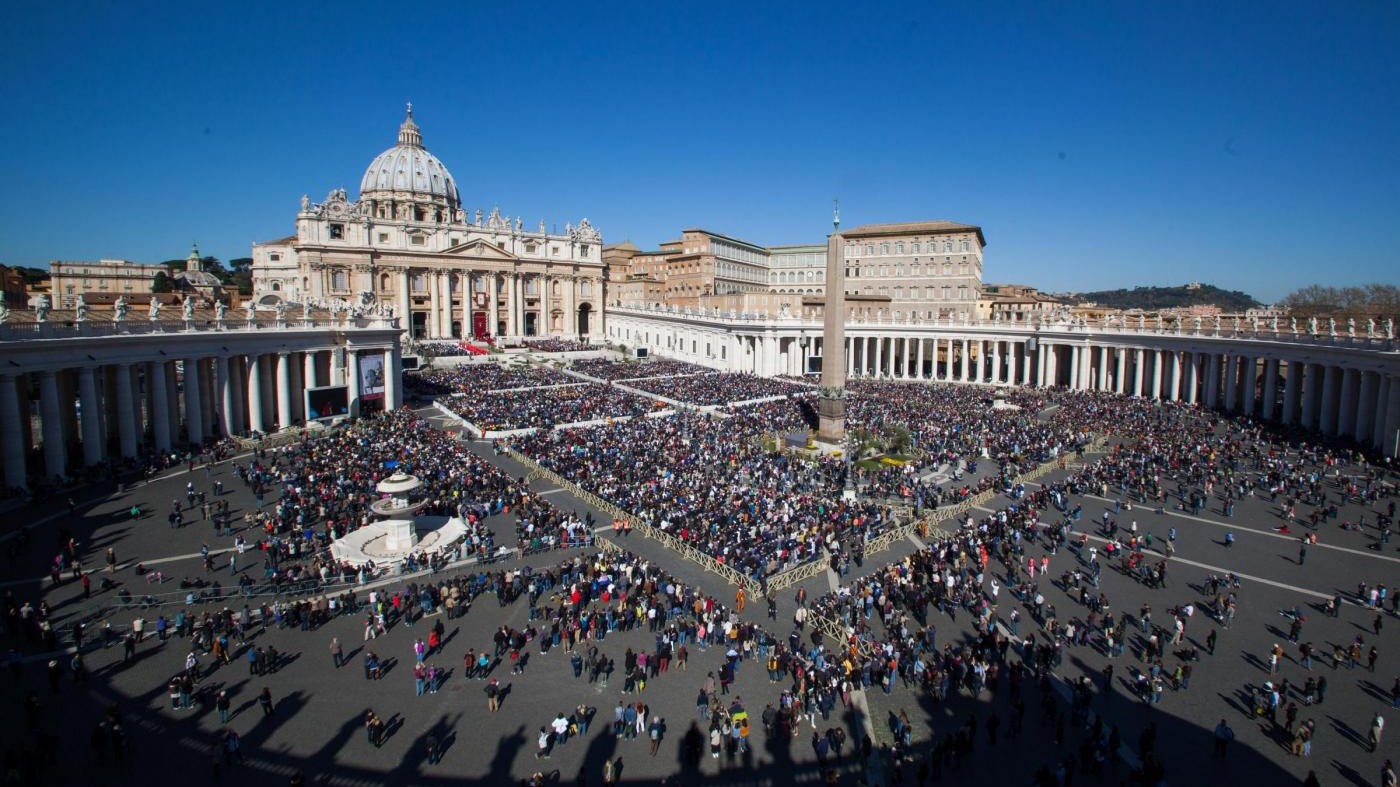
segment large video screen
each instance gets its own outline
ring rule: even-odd
[[[306,409],[309,420],[325,419],[349,415],[347,386],[341,385],[310,388],[306,390]]]

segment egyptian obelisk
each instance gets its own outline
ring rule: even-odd
[[[844,335],[845,311],[845,272],[843,256],[844,241],[839,232],[839,201],[833,210],[833,232],[828,238],[826,268],[821,383],[818,411],[819,417],[818,439],[827,443],[841,445],[845,441],[846,393],[844,386],[846,365]]]

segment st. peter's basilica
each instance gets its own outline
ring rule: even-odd
[[[303,195],[293,235],[253,246],[254,299],[261,304],[351,302],[393,311],[415,338],[558,336],[585,338],[601,336],[604,275],[600,233],[585,219],[557,234],[547,233],[543,220],[533,231],[494,208],[485,217],[479,208],[470,216],[462,207],[457,182],[442,162],[425,148],[410,105],[395,144],[374,158],[362,176],[358,200],[351,200],[343,188],[335,189],[319,204]]]

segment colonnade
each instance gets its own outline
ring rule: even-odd
[[[906,324],[895,329],[848,322],[845,339],[846,377],[999,385],[1061,386],[1191,404],[1306,429],[1372,446],[1391,456],[1400,455],[1400,345],[1393,337],[1319,334],[1187,335],[1116,326],[1072,327],[981,322],[962,325]],[[609,312],[608,331],[613,342],[719,369],[770,376],[806,374],[810,357],[824,355],[821,325],[808,321],[620,308]]]
[[[31,477],[65,477],[82,468],[154,453],[181,452],[227,436],[271,433],[300,424],[317,415],[307,412],[306,390],[326,385],[346,385],[348,415],[358,415],[362,409],[396,408],[402,404],[398,328],[364,330],[301,329],[281,334],[257,331],[105,337],[44,342],[0,342],[10,367],[0,370],[0,460],[5,488],[28,488]],[[373,347],[354,341],[369,338]]]

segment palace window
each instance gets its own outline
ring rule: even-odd
[[[967,252],[970,250],[970,246],[969,241],[963,240],[961,244],[961,248],[963,252]]]
[[[280,254],[275,252],[269,254],[269,260],[274,262],[280,260]]]
[[[950,241],[944,241],[944,252],[951,252],[953,247],[952,242]]]
[[[920,252],[920,243],[917,241],[913,241],[911,244],[911,249],[912,253],[917,254]]]
[[[528,296],[534,296],[538,294],[537,280],[534,278],[526,278],[524,281],[524,293]]]
[[[896,253],[899,255],[903,255],[905,252],[904,242],[896,242]]]
[[[590,252],[590,246],[586,244],[582,244],[579,248],[580,256],[585,258],[589,256]]]
[[[411,244],[417,246],[421,246],[425,245],[425,237],[422,235],[413,235],[410,240]]]
[[[420,273],[416,273],[412,275],[411,282],[411,289],[415,292],[426,292],[426,278],[424,274]]]
[[[386,232],[379,232],[378,235],[378,242],[383,243],[387,243],[389,240],[389,234]]]
[[[332,270],[331,277],[331,287],[333,291],[340,292],[345,292],[349,290],[348,275],[347,271],[340,269]]]
[[[586,280],[581,283],[579,289],[581,296],[587,298],[593,295],[591,282]]]
[[[332,240],[344,240],[344,225],[339,223],[333,223],[329,225],[329,238]]]
[[[881,255],[888,255],[890,252],[890,246],[887,242],[881,244],[880,249]]]

